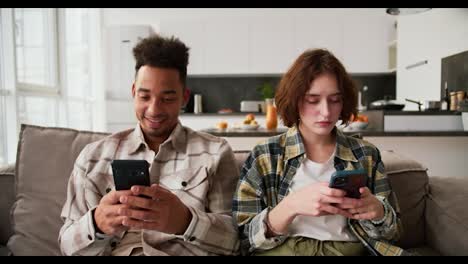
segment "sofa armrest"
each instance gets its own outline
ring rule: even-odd
[[[5,256],[10,256],[11,254],[11,253],[8,248],[2,245],[0,245],[0,257]]]
[[[426,201],[426,210],[425,214],[426,222],[426,243],[444,255],[465,255],[468,251],[468,211],[466,210],[468,198],[468,178],[452,178],[430,177],[429,184],[430,185],[428,197]]]
[[[0,193],[0,245],[6,245],[9,238],[13,233],[10,218],[10,211],[12,206],[14,202],[14,175],[15,169],[14,164],[9,166],[0,167],[0,185],[2,189]]]

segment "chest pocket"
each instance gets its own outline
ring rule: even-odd
[[[189,191],[201,185],[208,184],[207,179],[207,172],[205,167],[201,167],[194,169],[188,169],[177,171],[172,175],[168,175],[160,179],[160,183],[165,187],[172,190],[177,191]]]
[[[207,171],[205,167],[200,167],[195,169],[187,169],[178,171],[171,175],[167,175],[167,176],[160,179],[160,184],[164,187],[168,189],[179,197],[185,204],[201,209],[205,208],[204,207],[209,186],[208,175]]]

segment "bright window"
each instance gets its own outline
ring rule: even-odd
[[[4,78],[0,90],[0,163],[14,162],[14,145],[7,142],[17,142],[20,125],[24,123],[43,126],[67,127],[85,130],[93,130],[101,124],[97,119],[102,117],[94,114],[98,108],[96,98],[97,94],[103,98],[104,90],[101,84],[100,68],[101,62],[100,9],[74,8],[59,9],[53,8],[18,8],[12,9],[2,8],[0,18],[3,31],[0,49],[0,68]],[[8,87],[3,90],[5,78]]]
[[[4,91],[0,87],[0,165],[6,163],[6,147],[7,149],[6,142],[7,142],[6,137],[5,117],[4,115],[6,111],[5,96],[3,95]],[[0,74],[0,84],[1,82],[1,72]]]
[[[14,11],[14,23],[16,66],[16,74],[17,88],[21,91],[36,91],[52,93],[58,92],[57,50],[56,9],[34,8],[16,8]]]

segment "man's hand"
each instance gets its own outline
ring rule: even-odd
[[[183,234],[190,223],[192,216],[189,210],[175,194],[154,183],[151,187],[141,186],[133,186],[131,189],[133,195],[125,195],[120,197],[120,202],[128,207],[119,208],[119,215],[123,217],[122,225],[130,228],[155,230],[170,234]],[[142,195],[147,197],[138,197],[138,195]]]
[[[129,206],[119,203],[120,197],[125,196],[132,195],[132,191],[111,191],[102,198],[98,206],[94,212],[94,221],[99,230],[104,233],[108,235],[116,235],[123,231],[129,229],[121,224],[124,219],[124,216],[120,216],[118,212],[121,209],[126,208]]]

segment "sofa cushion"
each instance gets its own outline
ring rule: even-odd
[[[59,255],[58,237],[59,231],[63,223],[60,217],[60,213],[66,198],[67,183],[72,170],[75,159],[86,144],[100,139],[107,134],[87,132],[61,128],[49,128],[22,124],[18,146],[15,180],[15,201],[12,211],[12,217],[14,234],[8,242],[8,246],[14,255]]]
[[[425,220],[424,215],[425,205],[425,201],[428,190],[428,180],[427,169],[419,163],[408,157],[389,151],[381,151],[382,158],[391,186],[397,197],[400,208],[400,215],[403,227],[403,232],[398,245],[404,248],[410,248],[422,246],[425,242]]]
[[[6,245],[8,239],[13,233],[11,228],[10,217],[10,210],[14,201],[14,165],[8,165],[10,166],[0,167],[0,186],[2,187],[2,191],[0,193],[0,245]]]
[[[250,151],[234,151],[234,152],[236,163],[239,169],[239,171],[241,170],[243,165],[250,153]]]
[[[426,219],[426,226],[427,242],[431,247],[439,249],[443,255],[466,255],[468,252],[468,212],[467,208],[468,194],[468,179],[463,178],[430,177],[430,185],[429,196],[427,200]]]

